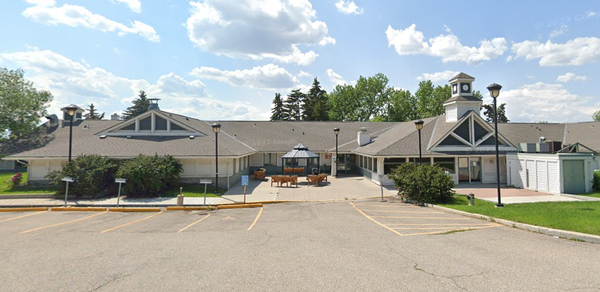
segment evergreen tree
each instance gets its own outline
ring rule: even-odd
[[[133,101],[133,105],[127,108],[123,115],[124,120],[127,120],[144,113],[147,112],[150,105],[150,101],[147,98],[147,97],[146,93],[142,90],[140,90],[138,97],[138,98]]]
[[[593,120],[599,122],[600,120],[600,111],[596,111],[592,116]]]
[[[305,94],[300,91],[300,89],[296,89],[291,91],[293,92],[287,96],[289,97],[285,100],[284,106],[285,110],[285,116],[284,114],[286,120],[302,120],[301,105],[301,101],[305,98]]]
[[[270,119],[272,121],[283,120],[284,118],[284,108],[283,101],[281,97],[280,93],[276,93],[273,102],[272,115]]]
[[[83,115],[86,120],[100,120],[104,118],[105,113],[99,114],[96,111],[96,109],[93,103],[91,103],[88,107],[87,111],[89,112]]]
[[[309,91],[309,92],[305,97],[302,104],[303,114],[303,120],[320,121],[329,120],[328,107],[327,103],[328,99],[327,92],[321,88],[320,83],[315,76],[312,86]]]
[[[508,118],[506,116],[506,108],[505,110],[506,103],[502,103],[501,105],[497,107],[497,111],[498,123],[505,123],[509,122]],[[493,122],[494,120],[494,109],[493,104],[485,104],[483,105],[485,120],[488,122]]]

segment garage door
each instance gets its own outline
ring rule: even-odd
[[[567,193],[574,194],[585,193],[585,185],[584,160],[563,160],[563,172],[564,192]]]

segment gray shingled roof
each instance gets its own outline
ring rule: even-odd
[[[468,79],[472,81],[476,79],[475,78],[469,75],[462,72],[460,72],[449,80],[449,82],[450,82],[457,79]]]
[[[282,156],[282,158],[318,158],[321,156],[317,154],[316,154],[308,149],[308,148],[301,143],[294,147],[294,149],[287,153]]]

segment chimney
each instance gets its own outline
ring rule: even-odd
[[[120,116],[116,113],[115,113],[111,115],[110,119],[113,120],[120,120]]]
[[[150,105],[148,109],[149,110],[159,110],[158,101],[161,99],[157,98],[149,98]]]
[[[357,134],[357,141],[359,146],[363,146],[371,142],[371,137],[369,133],[368,132],[366,127],[361,127],[359,132]]]

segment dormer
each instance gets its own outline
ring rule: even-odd
[[[475,78],[466,74],[461,72],[449,80],[451,87],[452,94],[451,98],[444,102],[444,105],[446,113],[446,122],[456,122],[469,111],[473,111],[479,114],[482,104],[482,100],[474,96],[473,93],[472,84]]]
[[[84,109],[83,109],[76,105],[72,104],[71,105],[61,108],[61,110],[63,113],[63,121],[70,121],[71,119],[71,114],[73,114],[73,121],[76,122],[80,120],[83,120],[82,116],[83,116]]]
[[[97,135],[134,137],[135,136],[168,136],[191,137],[189,136],[200,137],[205,135],[190,125],[191,121],[189,117],[177,116],[175,117],[169,113],[157,110],[151,110],[147,112],[127,120],[96,134]]]

